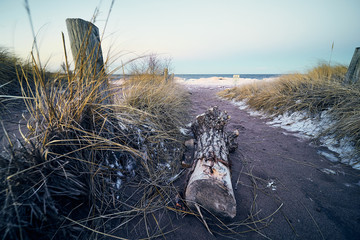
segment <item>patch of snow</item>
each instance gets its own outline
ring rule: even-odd
[[[257,116],[255,117],[261,116],[268,117],[264,112],[253,110],[249,108],[248,107],[247,102],[246,100],[238,101],[234,101],[233,99],[232,103],[237,106],[241,110],[246,110],[250,115],[251,116]]]
[[[297,137],[297,138],[299,142],[304,142],[302,141],[311,139],[311,137],[303,134],[302,133],[290,132],[285,131],[281,133],[287,136],[293,136]]]
[[[247,109],[247,105],[246,101],[237,101],[233,100],[232,103],[237,106],[239,106],[237,107],[241,110],[243,110]]]
[[[180,126],[179,130],[181,134],[187,136],[189,134],[189,130],[181,127]]]
[[[360,166],[359,159],[354,156],[354,154],[356,150],[353,144],[352,145],[350,141],[348,138],[344,138],[339,141],[334,139],[334,136],[327,136],[319,138],[321,143],[323,147],[324,146],[325,146],[330,150],[339,154],[340,159],[341,157],[341,162],[350,165],[354,168],[360,170]]]
[[[255,116],[256,117],[260,116],[264,116],[264,113],[259,111],[253,110],[254,111],[249,111],[247,112],[251,115],[249,116]]]
[[[125,168],[133,177],[135,174],[135,162],[132,160],[128,160],[126,164]]]
[[[290,132],[295,132],[294,135],[301,138],[308,138],[310,139],[318,137],[324,130],[332,127],[336,123],[325,110],[324,110],[318,118],[311,118],[304,112],[295,112],[291,114],[284,114],[276,117],[271,121],[267,123],[276,127],[280,127]],[[354,146],[351,142],[349,138],[344,138],[339,141],[335,139],[335,136],[331,136],[330,135],[319,137],[320,145],[325,147],[329,149],[329,150],[338,154],[339,158],[332,154],[326,153],[320,150],[319,154],[323,155],[329,160],[333,162],[341,162],[350,165],[356,169],[360,169],[360,163],[356,163],[359,161],[354,154],[356,150]]]
[[[332,162],[339,162],[339,158],[337,157],[332,153],[327,152],[319,150],[320,151],[317,151],[318,154],[324,156],[324,157]]]
[[[116,182],[116,188],[119,189],[120,189],[122,181],[120,181],[122,180],[118,178]]]
[[[272,121],[267,122],[267,124],[282,128],[290,132],[298,132],[302,134],[306,138],[312,138],[316,137],[325,129],[329,127],[334,123],[327,112],[324,111],[319,118],[310,118],[306,112],[302,111],[301,112],[287,113],[274,117]]]
[[[121,169],[121,167],[118,161],[115,161],[115,165],[118,169],[120,167]]]
[[[330,169],[325,168],[320,170],[325,173],[331,175],[329,174],[336,175],[336,172],[335,171]]]
[[[124,131],[128,130],[127,126],[120,120],[119,119],[118,123],[121,130]]]
[[[274,191],[276,190],[276,186],[274,180],[270,180],[267,185],[266,187],[268,188],[272,188],[270,189]]]
[[[171,167],[169,163],[168,162],[166,163],[159,163],[158,166],[160,169],[163,169],[168,168],[166,169],[171,170]]]
[[[267,118],[272,117],[272,120],[266,123],[275,127],[280,127],[284,129],[300,139],[313,139],[318,137],[321,146],[328,148],[329,150],[338,154],[338,157],[332,154],[321,151],[317,152],[333,162],[340,162],[351,166],[356,169],[360,170],[360,164],[358,156],[355,155],[356,150],[349,138],[346,137],[336,141],[335,136],[328,135],[319,137],[326,129],[330,129],[336,122],[331,117],[328,111],[324,111],[317,117],[311,117],[304,111],[290,113],[286,113],[274,117],[258,111],[253,111],[249,109],[246,100],[238,101],[239,102],[231,101],[234,105],[238,106],[240,110],[245,110],[252,116],[263,116],[263,118]],[[283,132],[286,136],[289,133]]]

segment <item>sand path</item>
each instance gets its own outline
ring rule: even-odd
[[[290,134],[284,134],[284,130],[267,125],[265,119],[253,117],[244,111],[240,110],[229,101],[219,99],[215,94],[220,89],[216,87],[194,87],[190,87],[192,105],[191,113],[193,118],[211,106],[217,106],[221,109],[226,111],[232,116],[227,130],[240,129],[240,134],[238,138],[239,148],[230,157],[232,164],[232,181],[237,202],[237,215],[234,221],[240,222],[244,221],[250,223],[245,226],[238,227],[237,231],[246,231],[255,228],[261,229],[242,234],[243,238],[250,239],[359,239],[360,233],[360,172],[345,165],[332,163],[317,153],[319,149],[308,142],[300,139]],[[167,239],[230,239],[219,234],[212,236],[208,233],[202,223],[194,217],[188,216],[175,222],[179,229],[169,235]],[[252,225],[251,221],[263,220]],[[237,240],[240,236],[233,236]],[[251,219],[245,220],[251,215]]]

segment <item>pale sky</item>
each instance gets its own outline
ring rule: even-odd
[[[303,72],[314,66],[320,61],[330,61],[332,42],[335,42],[330,62],[348,65],[356,47],[360,47],[360,0],[116,0],[104,36],[102,47],[105,55],[109,54],[114,61],[113,68],[133,57],[154,53],[167,58],[171,57],[175,73],[227,73],[231,74],[252,73],[280,73]],[[64,32],[68,42],[65,18],[82,18],[90,21],[96,7],[99,7],[99,14],[95,23],[102,33],[110,5],[112,0],[29,0],[35,30],[37,34],[42,62],[48,62],[48,66],[53,70],[58,69],[64,60],[61,32]],[[29,21],[24,5],[24,0],[0,0],[0,46],[9,48],[21,57],[28,57],[31,50],[33,40]],[[69,47],[67,53],[71,56]]]

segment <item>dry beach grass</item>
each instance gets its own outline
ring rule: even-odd
[[[171,204],[177,193],[170,180],[178,171],[183,149],[182,141],[183,137],[179,128],[184,125],[186,114],[186,92],[173,82],[164,82],[163,75],[142,73],[134,75],[123,85],[112,85],[105,94],[100,89],[109,80],[105,70],[97,74],[80,70],[71,73],[55,75],[49,81],[39,63],[33,58],[30,76],[22,67],[17,73],[21,77],[15,85],[22,96],[15,96],[25,101],[29,113],[24,119],[27,123],[27,132],[22,132],[23,139],[14,139],[3,129],[8,141],[8,145],[0,156],[1,192],[0,202],[2,207],[0,214],[3,239],[64,239],[65,237],[85,239],[107,236],[113,232],[126,227],[128,222],[139,216],[146,218],[155,210],[164,209]],[[156,232],[149,231],[147,236],[151,237],[158,234],[161,229]],[[114,222],[118,222],[118,227],[108,227]],[[104,101],[103,96],[107,96],[109,101]]]
[[[4,108],[4,102],[15,104],[14,99],[20,99],[25,103],[28,114],[24,115],[22,121],[26,123],[26,129],[19,127],[21,138],[13,138],[4,126],[2,131],[7,143],[0,155],[0,206],[0,230],[3,239],[95,239],[107,237],[123,238],[110,235],[118,231],[128,231],[128,226],[135,218],[137,224],[145,225],[147,238],[163,235],[162,229],[156,225],[148,226],[149,216],[157,222],[154,211],[166,210],[173,205],[177,190],[172,184],[180,167],[180,160],[183,150],[183,136],[180,131],[187,116],[186,92],[172,81],[164,81],[163,74],[153,70],[162,66],[145,61],[126,83],[121,85],[109,84],[109,76],[113,73],[106,70],[95,72],[87,67],[92,60],[88,58],[76,65],[74,70],[70,71],[64,42],[65,63],[64,67],[65,73],[48,74],[40,61],[38,52],[31,52],[31,63],[24,64],[6,51],[1,52],[1,73],[0,77],[1,103]],[[26,0],[26,8],[31,19],[28,2]],[[34,35],[35,48],[37,51],[36,40]]]

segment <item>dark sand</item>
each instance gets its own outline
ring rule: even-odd
[[[192,109],[191,113],[193,117],[204,112],[211,106],[217,106],[222,110],[226,110],[231,117],[227,130],[240,129],[238,140],[239,148],[230,157],[232,164],[232,181],[237,202],[237,216],[231,222],[249,222],[267,218],[261,222],[240,227],[236,230],[243,232],[257,228],[260,230],[224,237],[224,231],[210,235],[200,220],[192,216],[172,220],[172,225],[180,228],[164,237],[168,239],[227,239],[231,238],[236,239],[360,239],[360,171],[342,164],[332,163],[317,153],[318,148],[310,145],[310,142],[302,140],[290,134],[283,134],[284,130],[267,125],[264,119],[252,117],[229,102],[218,98],[215,94],[220,89],[195,88],[191,90]],[[336,174],[326,173],[325,169],[333,170]],[[252,214],[254,219],[245,220]],[[213,227],[214,231],[219,230]]]

